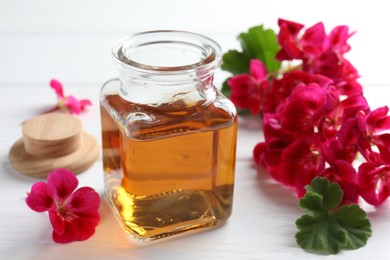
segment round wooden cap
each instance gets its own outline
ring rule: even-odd
[[[72,115],[63,113],[49,113],[32,118],[24,123],[22,128],[23,136],[11,148],[9,154],[9,159],[13,167],[18,171],[26,175],[34,177],[44,178],[53,170],[59,168],[66,168],[77,174],[87,169],[97,160],[100,150],[96,139],[83,131],[81,121],[76,117]]]
[[[22,130],[23,132],[24,144],[26,152],[33,156],[49,158],[50,157],[57,157],[71,153],[80,148],[82,144],[82,124],[80,120],[74,116],[62,113],[51,113],[32,118],[24,123]]]

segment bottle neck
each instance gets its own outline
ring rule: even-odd
[[[211,101],[215,99],[216,93],[213,84],[213,76],[211,75],[203,80],[195,81],[178,82],[174,80],[166,81],[163,82],[159,81],[132,78],[127,75],[120,75],[121,86],[120,87],[120,96],[124,99],[130,102],[135,103],[153,106],[172,103],[179,101],[184,102],[188,107],[201,101]]]
[[[202,100],[207,100],[214,99],[216,94],[212,84],[214,71],[220,66],[222,54],[220,46],[214,41],[202,35],[180,31],[151,31],[136,34],[125,38],[119,41],[114,45],[112,54],[114,59],[114,62],[119,72],[121,83],[120,93],[121,97],[131,102],[155,106],[161,104],[168,104],[178,101],[182,101],[188,104],[196,103]]]

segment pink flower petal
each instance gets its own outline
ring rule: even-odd
[[[266,68],[264,64],[264,63],[259,60],[255,59],[252,59],[250,62],[250,73],[256,80],[260,82],[266,80],[267,72]]]
[[[62,84],[58,81],[54,79],[53,78],[50,82],[50,87],[54,89],[58,97],[59,98],[63,98],[64,96],[63,92],[63,88]]]
[[[68,96],[64,101],[64,106],[65,106],[69,109],[70,113],[79,114],[80,114],[81,110],[81,105],[79,100],[73,96]]]
[[[63,244],[65,243],[68,243],[76,241],[78,241],[79,231],[77,226],[72,222],[67,221],[65,222],[64,223],[64,232],[57,233],[56,230],[57,229],[53,229],[52,237],[54,242]]]
[[[93,214],[85,217],[76,217],[70,221],[64,221],[64,227],[63,232],[58,232],[54,228],[52,236],[54,241],[58,243],[68,243],[76,241],[83,241],[91,237],[95,232],[96,227],[100,221],[100,217],[97,211]]]
[[[245,74],[241,74],[236,76],[231,77],[228,81],[228,85],[230,86],[231,90],[233,96],[247,96],[248,92],[253,89],[255,88],[255,86],[254,82],[250,76],[250,75]]]
[[[74,222],[79,232],[77,238],[78,241],[83,241],[87,239],[92,236],[95,232],[96,227],[100,221],[100,217],[97,211],[93,215],[89,215],[89,216],[77,219],[78,221]]]
[[[327,106],[328,96],[326,91],[317,84],[313,83],[306,85],[302,83],[293,90],[290,96],[279,105],[277,112],[280,113],[280,120],[282,127],[290,131],[297,131],[312,128],[319,119],[324,116],[329,109]]]
[[[27,198],[26,199],[26,204],[33,210],[39,212],[47,211],[48,210],[52,207],[54,203],[53,198],[53,191],[50,186],[46,183],[42,182],[38,182],[33,185],[29,194]]]
[[[330,45],[334,51],[341,54],[341,55],[349,51],[351,47],[347,44],[347,41],[354,33],[349,34],[348,31],[349,30],[348,26],[336,26],[331,32],[329,36]]]
[[[305,25],[301,24],[287,20],[278,18],[278,24],[280,28],[284,24],[292,36],[293,37],[297,37],[297,36],[300,31],[304,26]]]
[[[256,145],[253,151],[253,157],[257,166],[258,165],[261,163],[261,159],[260,158],[262,155],[266,150],[268,146],[265,142],[261,142]]]
[[[360,194],[366,202],[372,205],[377,206],[381,205],[390,195],[390,165],[386,165],[378,166],[368,163],[364,163],[359,167],[358,174],[358,182],[360,190]]]
[[[337,171],[337,177],[341,179],[340,180],[348,181],[352,183],[354,183],[356,178],[356,171],[354,167],[349,162],[342,160],[337,160],[336,162],[335,160],[334,166]]]
[[[376,109],[369,113],[366,118],[368,130],[370,134],[375,132],[378,131],[388,130],[390,127],[390,117],[386,115],[389,111],[389,109],[387,106],[383,106]]]
[[[84,110],[86,106],[91,106],[92,104],[93,103],[89,100],[87,99],[84,99],[80,100],[80,108],[82,112]]]
[[[286,24],[282,24],[284,25],[281,25],[280,30],[278,36],[278,41],[281,46],[283,51],[283,55],[278,53],[277,54],[277,58],[280,60],[281,57],[285,56],[289,57],[285,60],[300,59],[301,57],[301,50],[298,48],[296,40],[291,34]]]
[[[311,27],[306,30],[300,41],[302,48],[303,46],[303,51],[307,54],[314,55],[318,57],[323,51],[324,43],[325,45],[326,35],[324,26],[322,22],[320,22]]]
[[[61,168],[55,170],[48,175],[47,181],[48,185],[52,186],[54,188],[55,192],[54,196],[55,200],[61,203],[66,200],[77,187],[78,183],[77,179],[73,173],[66,169]]]
[[[80,188],[74,192],[68,200],[67,204],[65,208],[67,210],[73,213],[73,214],[80,215],[78,214],[86,215],[95,213],[99,208],[100,202],[100,198],[98,193],[93,189],[89,187],[82,187],[84,188]]]
[[[377,120],[375,124],[375,127],[374,132],[371,133],[375,135],[380,135],[380,134],[385,132],[389,130],[390,130],[390,116],[387,116]]]
[[[358,143],[361,139],[362,135],[362,133],[358,126],[358,120],[355,118],[350,118],[343,122],[343,123],[341,128],[338,134],[338,140],[340,147],[354,146],[358,144]]]
[[[254,114],[258,114],[260,110],[262,103],[262,96],[263,92],[261,90],[261,84],[256,82],[254,78],[249,75],[245,74],[241,74],[233,77],[228,80],[228,84],[231,89],[231,95],[230,100],[239,108],[245,109],[249,109]]]
[[[374,140],[376,145],[377,146],[380,153],[380,157],[384,163],[390,164],[390,134],[384,134],[379,136]]]
[[[50,210],[49,213],[49,218],[52,226],[55,233],[59,234],[63,234],[65,231],[65,226],[64,219],[59,213],[56,208],[56,210]]]
[[[288,60],[292,60],[291,56],[283,49],[280,49],[276,54],[275,56],[276,60],[281,61]]]
[[[359,95],[352,95],[347,98],[341,102],[342,111],[343,111],[342,117],[341,121],[347,120],[345,119],[353,117],[360,111],[362,111],[366,113],[369,112],[369,106],[366,99],[365,98],[362,94],[357,94]]]

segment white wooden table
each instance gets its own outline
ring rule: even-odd
[[[110,56],[111,46],[118,39],[131,33],[155,29],[177,29],[193,31],[210,36],[220,43],[224,51],[239,46],[234,37],[251,26],[263,23],[267,27],[277,29],[276,22],[279,16],[309,25],[323,20],[328,31],[336,25],[346,24],[358,33],[351,38],[352,51],[347,55],[360,72],[366,96],[372,108],[384,105],[390,105],[389,50],[390,35],[388,29],[390,18],[384,1],[297,1],[229,1],[224,0],[172,1],[103,1],[74,0],[62,1],[0,0],[0,219],[0,259],[200,259],[390,259],[390,200],[378,209],[367,207],[372,224],[373,234],[366,247],[353,251],[342,251],[339,255],[327,257],[308,253],[296,246],[294,237],[296,230],[294,222],[302,213],[299,209],[293,192],[282,187],[268,178],[266,173],[256,174],[251,157],[253,146],[262,139],[259,120],[253,117],[240,118],[237,156],[236,181],[233,214],[226,225],[214,230],[143,247],[136,246],[127,241],[106,204],[102,204],[101,211],[102,219],[94,236],[87,241],[61,245],[55,244],[51,238],[51,227],[47,215],[34,212],[25,205],[26,193],[37,179],[26,177],[14,171],[9,164],[7,157],[10,147],[21,135],[21,122],[55,105],[56,96],[47,83],[52,77],[57,78],[64,83],[66,93],[81,98],[90,98],[94,105],[80,116],[86,130],[100,141],[100,124],[98,101],[100,87],[108,79],[117,75]],[[78,176],[81,186],[91,186],[101,194],[104,187],[101,157],[90,169]],[[227,73],[217,72],[216,85],[220,84],[227,77]]]

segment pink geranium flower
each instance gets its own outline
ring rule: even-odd
[[[316,74],[312,74],[299,70],[291,70],[293,71],[283,73],[283,77],[277,79],[273,79],[270,89],[266,94],[263,105],[263,113],[275,113],[277,108],[280,104],[282,102],[289,97],[296,87],[304,83],[305,85],[309,84],[314,83],[318,84],[321,88],[326,89],[332,84],[332,80],[328,78],[321,75]]]
[[[280,121],[284,129],[291,131],[298,131],[314,127],[319,120],[327,114],[330,110],[334,108],[336,101],[331,101],[330,94],[330,90],[322,88],[317,83],[311,83],[306,85],[303,83],[299,83],[291,93],[289,97],[279,104],[277,111],[280,117]]]
[[[54,79],[53,78],[50,82],[50,86],[54,89],[57,95],[58,100],[57,109],[64,110],[74,114],[78,114],[82,111],[88,106],[92,105],[91,101],[87,99],[83,99],[79,100],[73,96],[72,95],[68,96],[65,96],[64,93],[62,84],[58,81]]]
[[[269,86],[269,82],[267,79],[267,71],[265,66],[260,60],[253,59],[250,63],[250,74],[241,74],[233,77],[228,80],[228,84],[231,89],[231,94],[230,98],[233,103],[239,108],[244,109],[249,109],[252,114],[258,114],[261,110],[263,102],[263,97]]]
[[[64,169],[57,169],[49,174],[46,182],[38,182],[33,185],[29,194],[26,200],[27,205],[33,210],[39,212],[48,211],[51,224],[53,228],[52,236],[54,241],[58,243],[67,243],[75,241],[82,241],[87,239],[93,235],[100,219],[98,211],[100,203],[100,197],[91,187],[82,187],[75,191],[78,185],[78,181],[74,174],[68,170]]]
[[[332,182],[337,182],[343,190],[344,194],[342,203],[345,204],[357,203],[359,195],[358,190],[356,183],[356,178],[357,174],[355,169],[349,161],[341,160],[337,160],[330,163],[330,167],[329,167],[322,171],[319,175],[320,176],[328,178]]]
[[[377,206],[381,205],[390,195],[390,165],[382,165],[378,166],[370,163],[364,163],[359,166],[358,172],[358,182],[360,190],[360,194],[363,198],[366,201],[372,205]]]
[[[371,146],[376,146],[379,150],[381,162],[384,164],[389,164],[390,162],[390,116],[388,115],[389,109],[387,106],[383,106],[376,109],[367,114],[366,118],[366,122],[367,136],[365,136],[367,143],[370,143]]]
[[[367,113],[363,112],[356,113],[356,116],[347,119],[343,124],[338,135],[338,139],[341,146],[345,147],[350,146],[356,146],[364,158],[370,163],[379,165],[382,164],[390,164],[390,116],[387,115],[389,108],[384,106]]]
[[[324,167],[324,163],[320,155],[315,151],[316,147],[311,147],[310,142],[306,140],[298,140],[288,144],[288,140],[274,140],[273,143],[261,143],[257,144],[254,150],[255,163],[262,165],[273,178],[284,185],[295,188],[296,194],[300,197],[304,196],[305,192],[304,186],[310,184],[312,179],[316,176],[318,172],[322,171]]]
[[[278,22],[280,29],[278,36],[278,41],[282,48],[280,50],[276,55],[277,60],[284,60],[301,59],[301,51],[297,45],[298,43],[298,35],[300,31],[304,26],[304,25],[283,19],[279,19]]]

